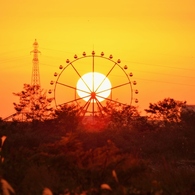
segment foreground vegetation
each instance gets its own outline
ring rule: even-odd
[[[25,115],[25,121],[14,119],[11,123],[0,119],[0,132],[1,142],[0,165],[1,182],[2,186],[0,194],[7,195],[11,193],[26,195],[38,195],[42,194],[47,195],[55,194],[72,195],[105,195],[109,194],[116,195],[165,195],[189,195],[195,194],[195,111],[186,108],[186,102],[177,101],[171,98],[167,98],[154,104],[150,104],[146,112],[149,114],[143,118],[134,106],[118,105],[109,101],[102,116],[97,116],[91,120],[81,120],[78,113],[79,109],[73,105],[69,106],[65,106],[58,110],[54,111],[50,106],[51,100],[46,98],[45,93],[31,105],[32,96],[30,91],[36,91],[29,85],[25,85],[26,92],[19,93],[15,94],[20,97],[20,104],[13,103],[17,113],[23,112]]]

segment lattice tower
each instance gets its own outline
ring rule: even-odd
[[[41,86],[40,79],[39,67],[39,63],[38,54],[42,53],[38,50],[38,43],[36,39],[35,38],[35,42],[33,43],[33,47],[34,49],[30,52],[33,53],[33,59],[32,61],[33,65],[32,70],[31,85],[34,85]]]

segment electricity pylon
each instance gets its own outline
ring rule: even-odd
[[[32,72],[31,81],[31,85],[35,85],[38,86],[42,85],[40,83],[40,78],[39,67],[39,63],[38,54],[42,53],[38,50],[38,43],[36,39],[35,38],[35,42],[33,43],[33,47],[34,49],[29,53],[33,53],[33,57],[32,64],[33,62]]]

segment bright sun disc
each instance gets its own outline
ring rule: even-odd
[[[100,73],[96,72],[90,72],[86,74],[85,74],[78,80],[76,88],[77,88],[77,92],[79,96],[80,97],[87,102],[90,98],[92,103],[97,101],[101,102],[102,101],[110,95],[111,91],[111,84],[108,78],[104,75]]]

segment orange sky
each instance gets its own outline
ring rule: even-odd
[[[188,104],[195,104],[195,1],[193,0],[166,0],[162,1],[154,0],[122,0],[118,1],[104,0],[95,1],[85,0],[81,1],[77,0],[66,1],[62,0],[51,1],[51,0],[32,1],[28,0],[24,1],[20,0],[15,1],[11,0],[6,0],[1,3],[0,10],[0,24],[1,28],[0,39],[1,44],[0,51],[1,91],[0,100],[0,117],[4,118],[14,112],[13,103],[19,100],[11,94],[22,90],[23,84],[31,82],[32,58],[30,54],[35,37],[38,41],[39,45],[39,49],[42,53],[39,58],[40,62],[41,84],[42,88],[46,89],[50,88],[50,82],[53,78],[53,73],[58,70],[59,64],[65,64],[66,58],[73,59],[74,53],[81,55],[83,51],[90,54],[93,48],[97,54],[104,50],[105,55],[113,54],[115,60],[120,58],[123,64],[127,64],[130,72],[134,72],[134,79],[138,84],[136,87],[140,92],[138,96],[140,110],[147,108],[150,102],[154,103],[167,97],[171,97],[182,101],[186,100]]]

